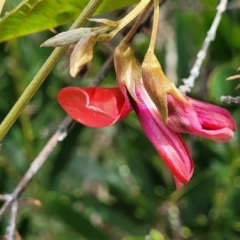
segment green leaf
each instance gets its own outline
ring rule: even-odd
[[[212,101],[219,104],[221,103],[220,98],[222,96],[227,96],[229,95],[235,97],[239,95],[239,90],[235,90],[236,86],[239,84],[239,80],[232,80],[227,81],[226,78],[238,74],[237,69],[239,67],[239,63],[237,60],[236,62],[232,62],[223,64],[215,68],[211,74],[210,75],[208,83],[208,87],[210,96]]]
[[[14,38],[56,27],[67,23],[76,19],[81,12],[85,7],[89,1],[87,0],[71,0],[67,1],[59,0],[28,0],[22,2],[5,17],[4,17],[0,23],[0,42],[2,42]],[[137,0],[125,0],[119,1],[103,0],[102,4],[97,11],[96,14],[102,13],[114,10],[128,6],[138,2]]]

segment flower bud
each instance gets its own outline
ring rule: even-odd
[[[82,66],[91,60],[93,56],[93,48],[95,45],[97,41],[97,35],[93,34],[88,34],[84,36],[83,36],[79,42],[76,45],[71,55],[70,60],[70,75],[73,77],[75,77],[80,70]]]
[[[135,88],[136,82],[139,81],[141,82],[142,80],[141,66],[140,65],[136,58],[135,59],[134,53],[129,44],[128,42],[122,41],[115,50],[114,55],[114,62],[117,80],[120,87],[123,85],[121,84],[125,85],[128,90],[128,91],[133,98],[138,102],[138,98],[136,97]]]
[[[170,82],[164,74],[158,61],[156,57],[152,51],[148,51],[145,56],[142,66],[142,77],[144,85],[150,97],[155,104],[161,116],[162,120],[166,123],[167,123],[168,114],[167,97],[167,93],[168,93],[172,94],[175,98],[182,102],[189,104],[189,102],[185,99],[181,93],[175,86],[172,82]]]
[[[69,45],[69,44],[78,42],[84,35],[89,34],[92,32],[93,32],[94,28],[78,28],[80,29],[75,29],[60,33],[51,38],[47,40],[43,43],[42,42],[41,47],[55,47]]]

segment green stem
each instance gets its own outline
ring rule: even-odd
[[[159,0],[153,0],[154,4],[154,8],[153,23],[152,29],[151,38],[148,50],[148,52],[154,52],[154,50],[156,42],[157,34],[159,19]]]
[[[0,126],[0,141],[2,140],[11,127],[22,112],[26,106],[35,94],[38,89],[49,74],[60,58],[68,48],[67,46],[65,47],[59,47],[55,49],[43,65],[39,71],[32,80],[21,96],[12,108],[8,114],[2,122]],[[78,18],[73,24],[70,29],[71,30],[77,28],[82,27],[92,15],[98,7],[102,2],[102,0],[90,0],[89,4],[87,5]]]
[[[150,9],[152,5],[152,2],[149,2],[144,9],[132,27],[128,33],[124,38],[123,41],[128,42],[126,43],[130,42],[133,37],[138,29],[143,20]]]
[[[109,34],[110,36],[110,38],[112,38],[123,28],[135,18],[144,10],[151,0],[141,0],[141,2],[128,14],[124,17],[118,21],[118,26]]]

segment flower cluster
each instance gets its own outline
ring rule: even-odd
[[[68,87],[61,90],[58,95],[58,101],[65,111],[75,120],[89,127],[107,127],[126,117],[132,109],[136,112],[144,132],[159,154],[173,175],[177,188],[180,188],[189,181],[193,173],[193,163],[190,152],[181,137],[179,133],[185,133],[198,135],[219,142],[228,142],[233,136],[233,132],[235,129],[235,123],[230,113],[225,109],[218,106],[196,100],[183,95],[176,87],[164,74],[158,61],[154,53],[154,49],[156,38],[156,33],[158,18],[158,5],[156,0],[154,3],[154,16],[153,29],[150,44],[142,64],[138,62],[129,43],[129,34],[124,38],[114,52],[114,63],[117,82],[119,87],[108,88],[94,87]],[[74,59],[75,66],[72,75],[76,75],[80,65],[92,58],[92,49],[96,42],[96,35],[91,34],[82,38],[76,47],[83,57],[80,60]],[[105,25],[118,26],[111,21],[109,22],[101,20]]]

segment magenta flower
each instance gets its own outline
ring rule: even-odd
[[[195,100],[184,96],[166,77],[162,71],[161,67],[156,58],[151,51],[148,55],[148,60],[144,59],[143,67],[138,63],[129,44],[122,40],[115,52],[115,68],[118,82],[124,92],[123,84],[125,85],[131,97],[133,107],[137,114],[144,132],[158,152],[162,159],[173,175],[177,188],[180,188],[189,181],[193,173],[193,162],[188,149],[181,138],[179,133],[195,134],[204,137],[220,142],[224,142],[228,141],[232,138],[235,127],[235,123],[230,113],[226,110],[220,107]]]
[[[146,135],[157,151],[172,174],[177,188],[180,188],[189,181],[193,173],[193,162],[191,156],[187,147],[183,141],[179,133],[195,134],[219,142],[225,142],[230,140],[233,136],[233,132],[235,129],[235,123],[230,113],[221,107],[195,100],[181,94],[174,84],[169,81],[163,73],[155,57],[150,61],[149,66],[146,61],[144,67],[141,68],[128,44],[122,42],[115,51],[115,67],[118,83],[121,88],[102,88],[98,87],[84,88],[71,87],[61,90],[58,96],[58,101],[66,112],[75,120],[87,126],[94,127],[105,127],[113,124],[117,121],[126,117],[131,110],[131,102],[133,108],[136,112],[142,127]]]
[[[194,134],[207,138],[211,139],[218,142],[226,142],[230,140],[233,136],[233,132],[235,129],[235,122],[232,117],[230,113],[225,109],[215,105],[199,101],[185,96],[191,104],[191,105],[184,104],[169,94],[168,94],[167,98],[168,102],[168,107],[169,115],[168,119],[167,124],[173,131],[185,133]]]
[[[178,133],[185,133],[194,134],[220,142],[225,142],[230,140],[233,136],[233,132],[235,129],[235,123],[230,113],[221,107],[195,100],[185,96],[185,97],[192,105],[185,104],[174,98],[172,95],[168,94],[167,98],[168,102],[168,115],[167,124],[164,123],[155,105],[152,101],[142,83],[137,83],[137,97],[139,101],[132,101],[133,107],[137,114],[144,132],[150,141],[154,146],[164,162],[174,176],[175,182],[178,189],[190,180],[193,172],[193,162],[191,156],[187,147]]]
[[[175,183],[178,189],[182,187],[183,185],[189,181],[193,173],[193,162],[191,156],[187,147],[179,134],[170,129],[161,119],[158,112],[153,103],[145,91],[143,86],[137,92],[137,96],[139,101],[132,101],[133,108],[136,112],[142,127],[146,135],[157,151],[166,165],[169,169],[174,177]]]
[[[220,142],[224,142],[228,141],[232,138],[235,127],[235,123],[229,112],[221,107],[195,100],[185,96],[185,97],[191,104],[185,104],[175,98],[170,94],[167,95],[168,105],[168,115],[167,124],[164,123],[155,105],[151,99],[142,83],[138,82],[136,86],[135,93],[136,100],[131,98],[132,105],[137,114],[144,132],[159,154],[164,162],[171,172],[174,178],[177,188],[180,188],[189,181],[193,173],[193,162],[191,156],[187,147],[178,133],[185,133],[194,134]],[[87,126],[96,127],[105,127],[111,125],[117,121],[126,117],[131,109],[129,102],[129,98],[126,93],[122,94],[119,88],[85,88],[69,87],[60,91],[58,98],[60,104],[69,115],[77,121]],[[126,89],[123,85],[122,90],[125,91]]]

